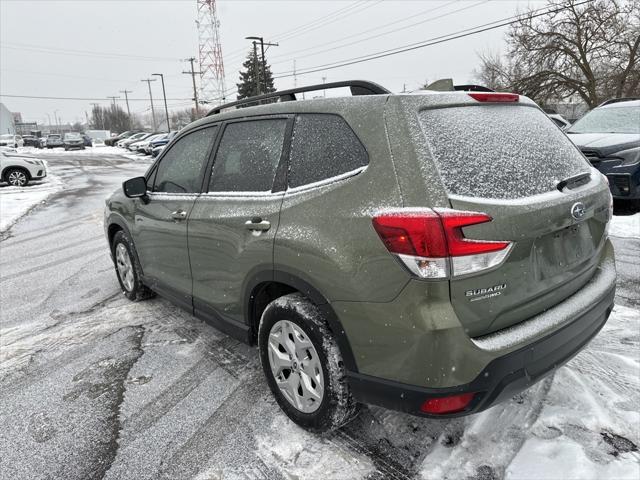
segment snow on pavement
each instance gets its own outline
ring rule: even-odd
[[[640,238],[640,213],[636,213],[632,215],[614,215],[609,228],[609,235],[618,237],[629,238]]]
[[[464,419],[464,431],[456,446],[438,445],[426,458],[422,467],[422,477],[426,479],[489,478],[528,479],[634,479],[640,478],[640,456],[637,450],[640,440],[640,414],[637,407],[640,403],[640,311],[617,305],[604,328],[581,353],[554,374],[517,396],[482,413]]]
[[[0,334],[0,478],[121,478],[328,479],[557,479],[640,479],[640,413],[640,292],[637,273],[639,243],[631,217],[615,217],[611,226],[631,235],[615,238],[619,280],[616,303],[626,284],[626,306],[617,304],[607,324],[588,346],[566,365],[521,394],[480,414],[456,419],[428,420],[369,406],[352,423],[331,434],[320,437],[300,429],[279,410],[263,377],[256,349],[232,339],[161,298],[132,303],[122,297],[105,244],[101,221],[104,198],[126,178],[142,173],[145,163],[116,156],[91,159],[75,151],[51,160],[53,171],[65,181],[65,191],[13,227],[12,236],[2,240]]]
[[[44,203],[49,196],[63,188],[63,182],[55,175],[48,173],[44,180],[30,183],[26,186],[22,187],[16,187],[5,184],[0,184],[0,233],[5,231],[10,227],[21,217],[37,204]]]

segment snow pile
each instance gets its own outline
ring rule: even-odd
[[[98,146],[94,147],[86,147],[82,150],[74,149],[75,150],[65,151],[63,147],[58,147],[51,149],[38,149],[34,147],[22,147],[17,150],[19,154],[27,154],[36,156],[51,155],[67,156],[70,155],[90,156],[101,155],[121,155],[131,153],[127,150],[119,147],[103,146]]]
[[[24,187],[15,187],[6,185],[0,185],[0,232],[4,232],[14,224],[18,218],[25,214],[35,206],[45,201],[49,196],[63,188],[63,184],[59,177],[49,174],[43,181],[30,183]]]
[[[610,223],[609,230],[609,235],[617,237],[632,238],[640,238],[640,213],[635,213],[637,214],[624,216],[622,215],[614,215]]]

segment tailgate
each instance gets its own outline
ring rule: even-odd
[[[505,260],[494,268],[460,276],[454,274],[450,282],[451,299],[454,310],[470,336],[484,335],[525,320],[559,303],[582,287],[594,274],[599,251],[604,243],[609,215],[610,197],[606,179],[589,165],[577,149],[543,112],[533,105],[478,103],[472,105],[424,109],[418,115],[433,160],[446,189],[452,209],[488,214],[492,221],[463,228],[464,238],[486,241],[511,241],[511,249]]]

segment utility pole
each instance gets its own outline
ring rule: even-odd
[[[127,113],[129,117],[131,116],[130,111],[128,100],[128,93],[132,93],[133,92],[125,89],[124,91],[119,91],[120,93],[124,93],[125,97],[126,105],[127,109]]]
[[[262,72],[264,91],[264,93],[268,93],[266,69],[265,50],[264,46],[279,46],[279,43],[274,43],[264,42],[264,37],[251,36],[249,37],[245,37],[245,39],[254,40],[254,54],[255,52],[255,41],[259,41],[261,46]]]
[[[322,78],[323,85],[324,84],[326,83],[326,78],[328,77],[324,76]],[[326,90],[323,90],[323,96],[326,97]]]
[[[163,74],[154,73],[152,76],[160,76],[162,85],[163,94],[165,110],[167,126],[167,131],[169,134],[170,130],[170,124],[168,111],[166,95],[165,89],[164,78]]]
[[[154,108],[153,101],[152,93],[151,89],[150,84],[152,81],[156,81],[156,79],[143,79],[142,82],[147,82],[148,86],[150,99],[152,116],[153,128],[154,132],[156,128],[156,121]]]
[[[297,86],[297,82],[296,67],[296,61],[294,58],[293,63],[293,70],[294,88],[298,87]]]
[[[116,99],[121,98],[118,96],[107,96],[107,98],[112,100],[112,108],[115,109],[116,105]]]
[[[182,72],[183,74],[187,74],[191,75],[192,79],[194,96],[193,99],[195,103],[196,116],[199,117],[199,109],[197,91],[196,82],[195,77],[197,73],[199,75],[203,72],[196,72],[194,69],[194,61],[196,60],[193,56],[185,60],[190,62],[191,70],[187,72]]]

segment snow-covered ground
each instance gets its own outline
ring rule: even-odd
[[[11,225],[35,206],[46,201],[49,196],[63,188],[63,183],[58,176],[49,173],[47,177],[43,180],[31,183],[24,187],[15,187],[4,184],[0,184],[0,234],[12,226]]]
[[[18,222],[0,246],[0,479],[31,478],[119,478],[276,479],[471,479],[476,480],[519,479],[640,479],[640,401],[640,241],[637,229],[638,215],[614,217],[611,228],[618,269],[617,304],[607,324],[582,352],[554,373],[525,392],[478,415],[449,420],[424,419],[374,407],[365,407],[355,421],[330,435],[318,436],[300,429],[279,410],[264,380],[255,348],[239,343],[161,298],[132,303],[121,295],[106,246],[102,222],[103,199],[126,178],[142,174],[149,162],[108,154],[92,157],[79,152],[51,155],[45,151],[38,155],[51,159],[49,172],[64,181],[65,190]]]
[[[105,146],[98,146],[94,147],[87,147],[83,150],[76,150],[66,151],[61,147],[49,149],[40,149],[33,147],[26,147],[18,148],[18,152],[22,154],[27,154],[37,156],[49,156],[53,155],[58,156],[72,156],[74,157],[81,156],[93,157],[105,155],[122,155],[130,152],[128,150],[117,147]]]
[[[626,238],[640,238],[640,213],[636,213],[632,215],[614,215],[609,228],[609,235]]]

